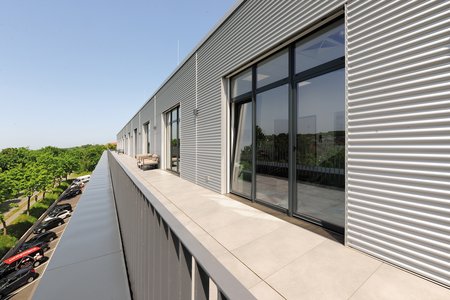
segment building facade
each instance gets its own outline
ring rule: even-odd
[[[450,285],[450,80],[450,3],[446,1],[361,1],[350,0],[302,1],[262,1],[246,0],[238,3],[170,76],[117,135],[118,147],[130,156],[154,152],[160,156],[160,168],[176,173],[182,178],[222,194],[232,193],[250,201],[258,202],[292,217],[302,219],[344,234],[346,245],[445,285]]]

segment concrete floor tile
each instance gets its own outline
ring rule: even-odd
[[[383,264],[357,291],[350,299],[355,300],[373,300],[377,299],[414,300],[428,299],[431,300],[450,299],[450,290],[402,270],[386,264]]]
[[[325,241],[325,238],[291,224],[285,223],[275,230],[255,240],[232,251],[235,255],[258,274],[261,278],[265,278],[269,276],[304,254],[321,243]]]
[[[244,264],[233,255],[229,252],[224,254],[217,257],[218,261],[235,277],[241,282],[244,287],[248,288],[256,286],[259,283],[263,281]]]
[[[218,256],[223,255],[229,253],[229,251],[218,242],[199,226],[194,222],[190,222],[186,224],[185,225],[186,229],[193,235],[195,239],[203,245],[209,252],[215,256]]]
[[[266,283],[266,282],[263,281],[258,284],[250,289],[250,291],[257,299],[262,300],[280,300],[285,299]]]
[[[256,239],[273,231],[285,224],[282,220],[281,220],[262,213],[254,216],[244,218],[237,222],[210,232],[211,235],[229,250],[235,249],[251,242]]]
[[[282,294],[286,299],[348,299],[376,270],[382,263],[372,258],[354,250],[334,242],[329,241],[325,241],[304,255],[294,261],[287,266],[266,279],[266,282]]]
[[[193,219],[194,221],[202,227],[205,231],[210,232],[217,229],[234,223],[239,221],[243,219],[243,216],[233,211],[227,210],[223,210],[219,205],[217,207],[201,216]]]

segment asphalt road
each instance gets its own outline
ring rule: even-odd
[[[64,219],[65,223],[64,224],[51,230],[57,234],[58,238],[49,243],[50,249],[45,252],[45,255],[47,258],[44,263],[35,268],[36,271],[39,275],[33,282],[25,285],[9,295],[9,296],[4,299],[19,300],[27,300],[31,299],[40,281],[41,277],[47,268],[48,262],[51,258],[54,251],[59,243],[59,239],[62,235],[71,217]],[[78,202],[81,195],[77,195],[77,196],[71,199],[63,200],[57,204],[71,203],[74,213]],[[35,235],[33,234],[29,237],[31,238]]]

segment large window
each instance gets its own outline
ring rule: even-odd
[[[345,143],[345,82],[344,45],[345,38],[343,21],[339,20],[290,45],[241,73],[231,78],[232,113],[233,123],[231,191],[248,198],[288,212],[291,214],[340,231],[344,225]]]
[[[166,132],[167,142],[166,147],[167,151],[166,160],[166,168],[174,172],[179,173],[180,153],[180,148],[179,125],[180,120],[179,115],[179,107],[177,107],[166,113]]]
[[[142,140],[143,144],[143,153],[150,153],[150,140],[151,142],[150,133],[149,122],[148,122],[143,125],[143,136]]]
[[[344,185],[345,171],[344,167],[345,159],[345,128],[344,95],[345,79],[344,68],[297,83],[297,98],[298,102],[297,111],[298,120],[297,125],[297,151],[296,159],[297,195],[297,213],[304,214],[323,221],[343,227],[344,223]]]
[[[286,84],[260,93],[256,97],[256,199],[274,205],[288,209],[288,149],[289,145],[288,134],[288,118],[289,108],[288,87]]]

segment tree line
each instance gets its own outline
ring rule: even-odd
[[[62,180],[72,173],[85,173],[93,171],[103,151],[108,148],[114,148],[109,144],[107,145],[86,145],[70,148],[59,148],[50,146],[37,150],[31,150],[27,148],[9,148],[3,149],[0,153],[0,203],[4,202],[9,199],[20,197],[27,197],[27,213],[29,213],[30,207],[30,199],[37,193],[42,193],[44,198],[46,192],[50,190]],[[6,227],[4,215],[0,213],[0,219],[5,229]]]

